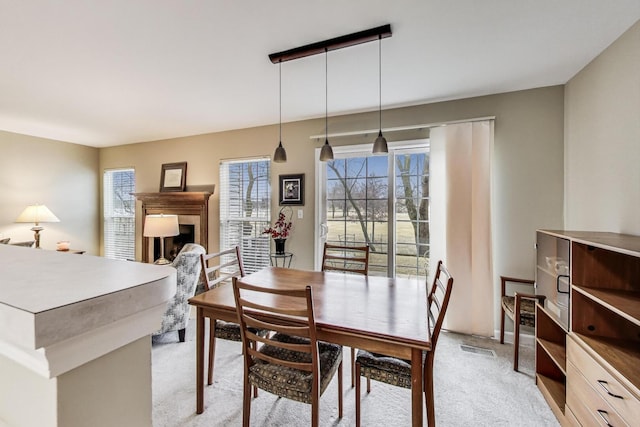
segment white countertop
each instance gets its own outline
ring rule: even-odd
[[[75,340],[89,342],[86,337],[96,331],[102,331],[133,318],[138,326],[137,335],[149,334],[159,327],[162,312],[167,302],[175,293],[176,271],[173,267],[107,259],[102,257],[75,254],[6,245],[0,245],[0,354],[11,355],[17,350],[29,352],[41,349],[45,352],[65,345]],[[141,314],[155,312],[153,322],[140,319]],[[143,323],[145,332],[140,328]],[[115,341],[125,340],[118,337]]]

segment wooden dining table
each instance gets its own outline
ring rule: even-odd
[[[421,426],[423,421],[423,359],[422,352],[431,350],[431,343],[427,325],[427,309],[426,286],[424,280],[367,276],[330,272],[309,271],[274,267],[269,267],[241,278],[243,282],[254,285],[276,288],[303,288],[310,284],[313,292],[317,339],[410,360],[412,368],[412,426]],[[188,299],[189,303],[197,308],[196,367],[196,412],[200,415],[204,410],[205,318],[238,322],[232,285],[228,283]]]

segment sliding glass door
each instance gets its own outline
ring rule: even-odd
[[[428,140],[418,140],[390,145],[390,152],[384,156],[372,156],[369,146],[334,147],[335,160],[328,162],[318,162],[317,184],[319,209],[317,218],[319,229],[316,252],[321,259],[323,242],[352,246],[368,244],[371,250],[369,271],[371,275],[392,276],[424,277],[427,273],[429,249],[428,195],[429,173]]]

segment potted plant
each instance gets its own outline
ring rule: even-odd
[[[288,219],[282,209],[281,209],[279,213],[278,218],[274,225],[264,229],[262,234],[268,234],[274,239],[276,250],[276,254],[284,254],[284,248],[286,240],[290,233],[292,226],[292,221]]]

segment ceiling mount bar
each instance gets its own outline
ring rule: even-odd
[[[390,23],[382,26],[322,41],[295,48],[280,52],[269,54],[269,59],[275,64],[318,54],[380,39],[391,37],[392,33]]]

